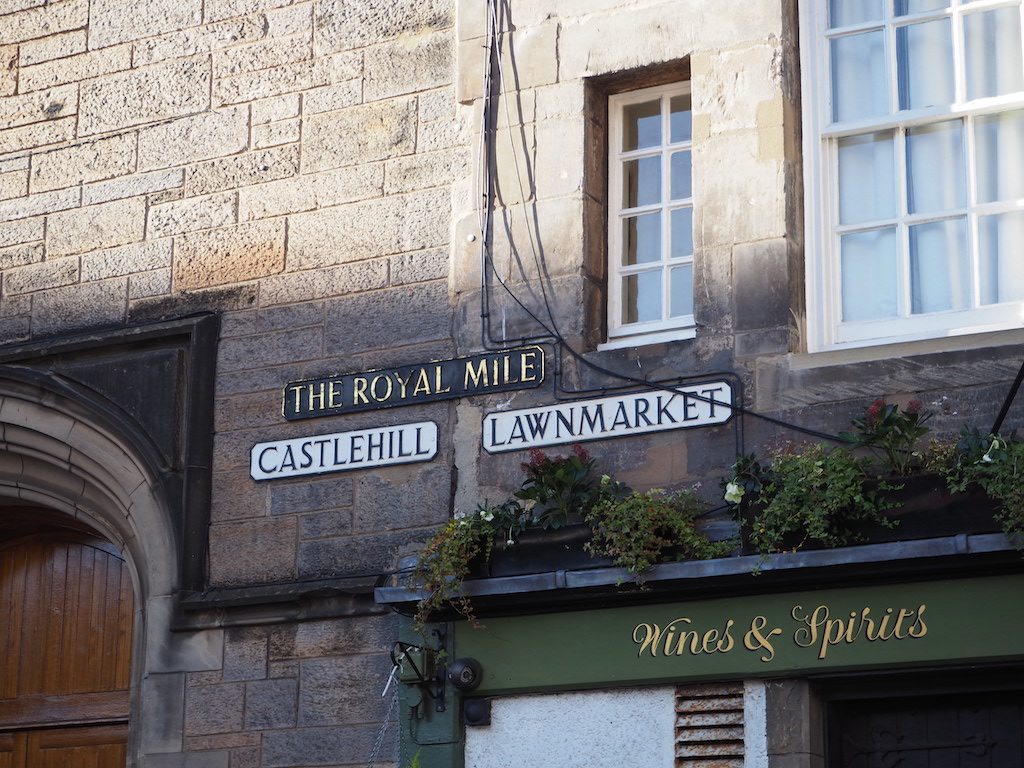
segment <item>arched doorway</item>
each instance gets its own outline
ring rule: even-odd
[[[127,752],[134,605],[132,579],[123,556],[115,546],[72,519],[39,507],[11,506],[0,508],[0,768],[124,768]]]

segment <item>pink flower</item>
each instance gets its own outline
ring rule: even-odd
[[[579,444],[574,444],[572,448],[573,454],[579,458],[581,462],[585,464],[591,460],[591,456],[585,448]]]
[[[921,402],[916,399],[912,399],[907,405],[905,412],[909,414],[915,414],[920,413],[923,407]]]
[[[877,422],[879,416],[887,405],[883,399],[876,399],[876,401],[868,408],[866,413],[868,425],[874,427]]]

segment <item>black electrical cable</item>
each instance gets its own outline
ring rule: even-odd
[[[998,434],[1002,426],[1004,420],[1017,394],[1024,379],[1024,365],[1023,363],[1004,401],[990,432],[993,435]]]

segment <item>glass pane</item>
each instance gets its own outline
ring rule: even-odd
[[[670,214],[671,238],[671,248],[670,257],[674,259],[693,255],[692,207],[672,210]]]
[[[955,120],[908,130],[906,136],[908,209],[910,213],[923,213],[960,208],[966,205],[965,168],[961,120]]]
[[[693,314],[693,266],[690,264],[670,269],[670,317],[681,317]]]
[[[901,16],[908,15],[936,10],[941,10],[950,6],[950,0],[896,0],[895,5],[895,16]]]
[[[662,311],[661,270],[656,270],[637,274],[624,277],[622,286],[623,292],[622,323],[626,324],[630,323],[656,321],[662,319]]]
[[[966,83],[967,99],[973,99],[1008,94],[1024,89],[1024,71],[1022,65],[1020,9],[1015,7],[967,15],[964,20]]]
[[[670,199],[675,200],[680,200],[692,197],[692,169],[691,152],[687,150],[672,153],[670,163],[671,182]]]
[[[661,101],[657,100],[624,106],[623,114],[624,128],[623,143],[623,151],[659,146],[662,142],[661,133]]]
[[[979,218],[980,304],[990,304],[1013,301],[1024,301],[1024,252],[1020,246],[1024,241],[1024,210]]]
[[[661,212],[655,212],[627,218],[624,222],[624,240],[623,265],[632,265],[652,262],[661,260]]]
[[[968,307],[971,282],[970,266],[966,238],[966,219],[960,218],[913,226],[909,230],[911,287],[911,313],[916,314],[961,309]]]
[[[897,209],[893,132],[880,132],[840,139],[838,143],[840,223],[848,224],[895,217]]]
[[[837,38],[831,41],[832,93],[833,99],[833,119],[838,122],[887,114],[889,110],[888,78],[886,70],[883,33],[879,30]]]
[[[670,99],[670,141],[674,143],[692,140],[692,120],[691,95],[685,95],[675,96]]]
[[[829,4],[830,27],[836,27],[882,19],[883,5],[882,0],[832,0]]]
[[[913,109],[953,103],[954,98],[954,84],[951,33],[951,21],[947,18],[901,27],[896,30],[897,57],[900,109]]]
[[[983,203],[1024,197],[1024,175],[1021,171],[1024,166],[1024,109],[996,115],[978,117],[975,126],[977,193],[979,202]]]
[[[846,235],[841,237],[842,320],[847,322],[871,320],[895,317],[898,311],[897,236],[895,227]]]
[[[623,206],[628,209],[643,205],[657,204],[661,202],[661,155],[623,162]]]

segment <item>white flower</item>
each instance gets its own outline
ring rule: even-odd
[[[515,539],[509,538],[506,543],[509,547],[510,546],[514,545],[514,540]]]
[[[603,474],[600,480],[600,485],[609,485],[612,481],[611,477],[607,474]]]
[[[479,515],[481,519],[486,522],[490,522],[494,519],[494,514],[492,510],[488,509],[484,509],[480,511]]]
[[[740,502],[746,490],[738,483],[734,481],[730,481],[726,486],[726,490],[724,498],[727,502],[735,504]]]

